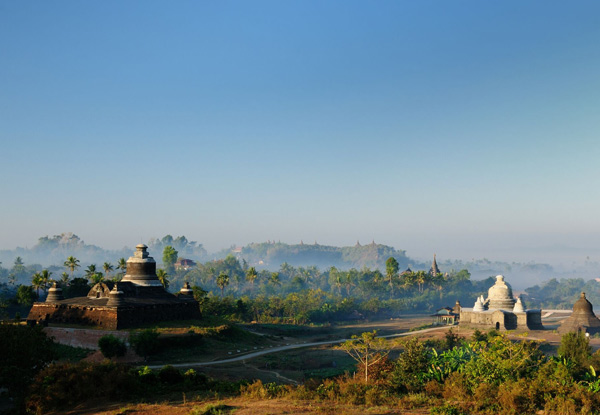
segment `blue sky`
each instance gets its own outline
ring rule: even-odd
[[[600,259],[600,196],[596,189],[600,172],[600,31],[598,2],[518,1],[437,1],[228,1],[28,2],[0,1],[0,192],[3,200],[0,218],[0,249],[35,244],[38,237],[72,231],[87,242],[113,249],[169,233],[204,243],[209,250],[269,239],[292,243],[317,240],[321,244],[347,245],[373,240],[395,246],[416,257],[470,258],[551,260],[558,246],[575,247],[580,258]]]

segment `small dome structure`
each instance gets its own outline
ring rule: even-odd
[[[55,281],[52,286],[48,291],[48,296],[47,294],[46,302],[55,302],[60,301],[64,299],[62,288],[59,287]]]
[[[573,313],[566,319],[562,322],[558,330],[561,333],[577,331],[581,331],[593,334],[600,332],[600,319],[597,318],[593,311],[593,306],[587,299],[584,292],[582,292],[579,299],[575,303],[573,307]]]
[[[488,291],[488,299],[489,303],[488,308],[491,309],[503,309],[510,310],[514,309],[515,301],[513,297],[512,289],[510,285],[504,281],[504,276],[498,275],[495,283]]]
[[[113,288],[110,292],[108,301],[106,305],[108,307],[118,307],[124,305],[124,292],[119,289],[119,283],[115,283],[114,287]]]
[[[189,282],[185,282],[183,286],[180,291],[180,296],[189,296],[189,297],[193,296],[193,291],[189,284]]]
[[[106,283],[101,282],[96,284],[92,287],[88,293],[87,297],[90,298],[104,298],[109,297],[110,289]]]
[[[477,299],[474,305],[473,310],[475,312],[480,312],[485,311],[483,304],[481,301],[481,298],[477,298]]]
[[[452,312],[456,314],[460,314],[461,309],[461,305],[459,300],[456,300],[455,306],[453,307]]]
[[[573,314],[589,315],[592,314],[593,316],[593,306],[586,297],[584,292],[582,292],[579,299],[574,303],[573,310]]]

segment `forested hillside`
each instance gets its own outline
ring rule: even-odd
[[[304,266],[311,265],[324,268],[333,266],[344,269],[365,267],[383,269],[387,258],[394,257],[399,263],[401,267],[406,268],[411,261],[406,255],[404,251],[385,245],[373,243],[366,245],[355,244],[355,246],[341,247],[313,244],[302,244],[291,245],[279,242],[266,242],[264,243],[252,243],[243,247],[237,255],[250,263],[266,268],[272,268],[283,263],[287,263],[294,266]]]

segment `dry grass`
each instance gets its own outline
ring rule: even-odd
[[[276,415],[311,414],[334,415],[422,415],[429,414],[429,410],[423,408],[410,410],[384,406],[356,406],[326,402],[320,402],[284,399],[252,400],[241,398],[234,398],[216,401],[198,402],[192,402],[184,404],[146,404],[128,405],[108,410],[98,408],[80,409],[80,412],[65,412],[60,415],[72,415],[76,413],[86,415],[96,414],[101,415],[140,415],[144,414],[165,415],[192,415],[204,413],[207,408],[214,407],[218,408],[222,405],[233,409],[229,410],[225,409],[221,413],[236,415]]]

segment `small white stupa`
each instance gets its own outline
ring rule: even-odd
[[[513,309],[513,312],[516,313],[524,313],[526,310],[525,306],[522,301],[520,296],[519,296]]]
[[[495,283],[488,291],[488,309],[503,309],[512,311],[515,304],[515,300],[514,300],[511,286],[504,281],[504,276],[498,275]]]
[[[477,299],[474,305],[473,310],[473,311],[477,312],[481,312],[485,310],[483,304],[481,300],[481,298],[477,298]]]

